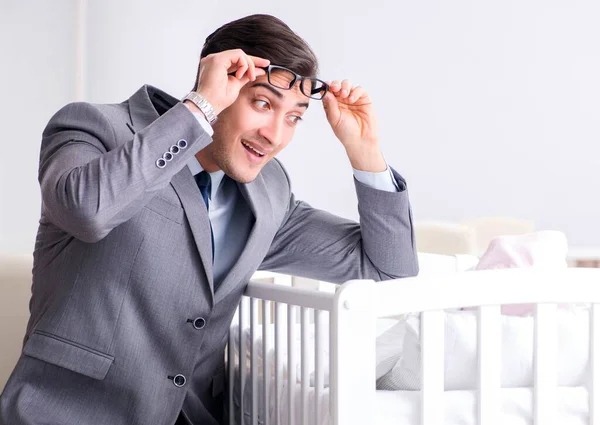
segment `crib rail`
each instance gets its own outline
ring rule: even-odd
[[[600,303],[600,269],[582,268],[566,268],[558,270],[515,269],[485,270],[474,272],[461,272],[452,274],[415,277],[379,282],[371,288],[375,293],[374,302],[377,307],[376,314],[380,317],[393,316],[407,313],[433,311],[473,306],[495,306],[505,304]]]
[[[234,388],[236,378],[241,392],[236,399],[233,391],[229,391],[229,424],[280,424],[279,412],[283,403],[287,403],[286,423],[292,425],[305,425],[317,423],[324,410],[329,410],[329,406],[322,406],[319,401],[325,388],[325,367],[336,362],[332,355],[325,357],[326,348],[332,353],[330,342],[326,336],[327,322],[335,306],[335,294],[293,287],[287,283],[281,285],[250,281],[233,322],[238,324],[238,335],[230,334],[227,358],[229,369],[229,389]],[[309,369],[314,365],[314,386],[315,396],[309,404]],[[239,342],[239,353],[245,353],[248,348],[251,353],[249,365],[245,360],[245,354],[236,358],[234,350],[236,335]],[[252,387],[251,397],[245,397],[246,379],[248,368]],[[298,392],[295,384],[299,379],[301,383],[299,412],[295,411]],[[314,333],[314,350],[309,351],[308,335],[312,329]],[[284,364],[293,365],[300,362],[300,377],[295,367],[288,366],[284,371]],[[246,339],[246,329],[250,330],[250,339]],[[274,351],[274,358],[264,354]],[[259,348],[263,359],[259,364]],[[259,382],[263,387],[259,393]],[[295,420],[300,413],[300,421]],[[262,341],[257,341],[260,334]],[[295,358],[300,352],[300,359]]]
[[[471,306],[477,309],[478,385],[478,424],[497,424],[500,416],[501,356],[501,325],[500,304],[535,304],[534,325],[534,425],[555,424],[557,339],[556,334],[557,303],[573,304],[582,303],[590,304],[590,348],[591,384],[589,388],[590,424],[600,425],[600,292],[600,269],[571,269],[552,271],[513,269],[461,273],[441,276],[432,275],[377,283],[365,280],[349,281],[332,294],[256,282],[251,282],[240,305],[239,330],[250,326],[250,341],[245,341],[244,331],[239,333],[240,347],[250,344],[251,364],[238,360],[239,380],[244,381],[249,366],[252,383],[252,400],[244,400],[242,391],[238,411],[244,412],[244,406],[252,406],[247,418],[230,418],[230,423],[280,424],[278,414],[259,418],[258,411],[280,412],[283,401],[288,404],[286,424],[319,424],[322,410],[330,410],[329,424],[348,425],[372,423],[375,403],[375,369],[369,365],[375,365],[375,322],[377,318],[420,312],[421,364],[421,425],[436,425],[444,423],[444,349],[444,310]],[[262,389],[260,397],[257,383],[259,373],[257,337],[262,334]],[[311,328],[315,334],[315,348],[308,352],[308,334]],[[309,397],[310,371],[314,363],[314,395]],[[323,391],[329,391],[329,406],[318,405]],[[269,365],[266,354],[273,347],[275,354],[274,366]],[[235,364],[232,342],[231,336],[228,363]],[[324,370],[329,364],[329,389],[325,383]],[[230,394],[229,412],[237,411]],[[230,366],[230,389],[236,376]],[[297,332],[300,332],[301,351],[297,349]],[[300,409],[300,422],[296,421],[295,406]],[[283,364],[293,365],[284,373]],[[328,328],[330,337],[328,342],[324,330]],[[269,391],[271,380],[276,391]],[[295,384],[298,380],[300,384],[299,395]],[[294,366],[300,364],[298,377]],[[259,304],[262,317],[258,321]]]
[[[590,424],[600,425],[599,368],[600,364],[599,337],[600,269],[571,268],[559,270],[511,269],[459,273],[443,276],[418,277],[380,283],[374,287],[376,311],[377,316],[389,316],[421,311],[422,375],[422,425],[443,423],[443,383],[444,351],[439,349],[444,340],[444,326],[441,314],[442,310],[476,306],[478,315],[478,335],[479,389],[478,412],[479,424],[495,424],[499,418],[501,366],[500,349],[500,304],[535,304],[534,325],[534,425],[554,424],[556,415],[556,356],[557,352],[556,329],[557,304],[590,304],[590,363],[593,377],[589,391],[590,413]]]

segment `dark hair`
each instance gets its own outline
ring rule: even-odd
[[[260,57],[270,60],[271,64],[285,67],[303,76],[310,77],[316,77],[318,73],[318,60],[307,42],[290,29],[284,22],[274,16],[262,14],[255,14],[227,23],[219,28],[207,37],[201,53],[201,58],[226,50],[240,49],[249,55]],[[195,88],[199,82],[197,74]]]

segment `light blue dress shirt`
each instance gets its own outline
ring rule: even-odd
[[[253,215],[244,198],[239,191],[236,182],[226,176],[222,170],[210,173],[211,180],[211,188],[208,213],[213,232],[214,242],[214,277],[215,287],[219,286],[223,279],[240,256],[245,246],[254,221]],[[360,182],[375,189],[392,192],[399,191],[397,183],[393,177],[389,167],[385,171],[374,173],[353,169],[354,177]],[[205,131],[212,136],[214,131],[202,114],[192,112]],[[193,177],[204,170],[195,157],[188,162],[188,167]]]

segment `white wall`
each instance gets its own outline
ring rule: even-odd
[[[155,84],[180,98],[192,87],[203,39],[220,24],[250,13],[263,12],[279,16],[311,43],[320,59],[323,79],[349,78],[369,89],[379,113],[381,141],[387,160],[407,178],[416,219],[458,220],[484,214],[510,214],[536,220],[538,227],[564,230],[572,244],[594,245],[599,242],[600,186],[597,173],[600,168],[600,51],[596,45],[600,37],[600,4],[594,0],[419,1],[387,2],[376,0],[366,3],[357,1],[304,2],[301,7],[264,0],[259,7],[237,0],[228,1],[227,12],[221,3],[188,0],[175,2],[88,0],[86,96],[93,102],[121,102],[144,83]],[[10,29],[0,28],[11,58],[9,99],[18,103],[30,80],[19,76],[37,75],[32,63],[37,48],[46,56],[44,76],[51,87],[40,111],[31,119],[23,107],[3,103],[2,120],[11,115],[7,123],[9,139],[18,138],[28,149],[19,151],[19,162],[2,157],[4,178],[0,187],[3,215],[0,249],[29,249],[38,214],[38,196],[34,181],[40,132],[52,109],[72,97],[70,65],[73,45],[68,24],[73,14],[71,3],[63,1],[36,14],[42,27],[37,36],[6,37],[32,17],[28,7],[14,1]],[[304,126],[281,157],[292,177],[296,194],[315,206],[356,219],[356,200],[349,166],[342,149],[330,131],[318,103],[311,107]],[[5,175],[21,175],[19,189]],[[15,201],[16,194],[29,209],[26,215]],[[47,15],[54,14],[61,25],[50,25]],[[43,34],[43,50],[37,45],[39,34]],[[5,148],[15,142],[3,141]]]
[[[75,29],[75,9],[71,0],[30,0],[26,1],[4,0],[0,2],[0,51],[2,55],[0,70],[0,82],[2,89],[2,98],[0,102],[0,119],[2,134],[0,143],[0,251],[28,253],[32,251],[40,212],[40,199],[37,172],[40,136],[47,121],[60,106],[74,99]]]

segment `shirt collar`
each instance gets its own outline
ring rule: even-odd
[[[214,172],[209,173],[211,180],[211,188],[210,199],[213,200],[216,196],[225,175],[222,169]],[[204,170],[195,156],[188,162],[188,166],[192,175],[194,176],[198,174]]]

